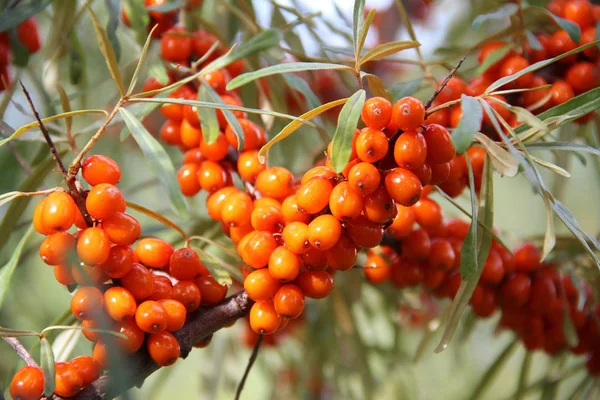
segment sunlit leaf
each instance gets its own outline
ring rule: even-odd
[[[331,162],[334,170],[339,173],[344,169],[350,160],[353,138],[359,121],[362,108],[366,98],[366,92],[363,90],[359,90],[350,97],[340,112],[336,129],[332,142],[332,147]]]
[[[486,14],[478,15],[473,21],[471,26],[473,30],[478,30],[481,25],[490,21],[494,21],[512,16],[519,10],[519,6],[515,4],[505,4],[505,5],[494,11]]]
[[[548,169],[553,172],[558,174],[564,177],[569,178],[571,177],[571,174],[563,168],[557,165],[542,159],[530,155],[531,160],[543,167]]]
[[[542,142],[527,144],[526,146],[528,150],[537,150],[560,151],[565,151],[574,152],[574,151],[590,153],[597,156],[600,156],[600,150],[590,146],[584,144],[573,142],[569,142],[554,141],[550,142]]]
[[[31,234],[33,231],[33,226],[32,224],[22,237],[21,239],[12,252],[11,258],[0,270],[0,309],[2,306],[2,304],[10,287],[11,287],[10,282],[13,274],[19,263],[19,260],[24,247]]]
[[[405,97],[410,96],[416,92],[420,86],[423,79],[422,77],[416,79],[408,81],[400,82],[393,84],[389,91],[390,91],[394,101],[398,100]]]
[[[359,64],[362,65],[370,61],[381,59],[385,57],[399,52],[406,49],[415,48],[420,46],[420,43],[415,41],[409,40],[405,40],[403,41],[397,41],[381,44],[367,51],[359,60]]]
[[[374,17],[377,11],[376,9],[371,9],[368,14],[364,20],[363,24],[358,33],[359,35],[357,39],[356,48],[357,50],[356,54],[360,54],[364,45],[367,36]]]
[[[227,90],[233,90],[257,79],[272,75],[296,72],[318,70],[352,70],[352,68],[348,66],[340,64],[329,63],[297,62],[274,65],[255,71],[242,74],[230,81],[227,86]]]
[[[361,72],[361,78],[366,78],[368,83],[369,88],[374,95],[385,98],[390,101],[393,100],[392,96],[386,89],[384,84],[381,79],[377,76],[372,74]]]
[[[180,191],[179,186],[177,182],[175,169],[167,153],[161,145],[146,129],[142,124],[131,112],[124,108],[120,108],[119,111],[131,134],[138,144],[148,162],[150,168],[159,179],[166,190],[166,194],[173,209],[178,216],[182,218],[188,218],[188,213],[187,206]]]
[[[43,337],[45,338],[41,338],[40,357],[40,366],[43,372],[44,376],[44,390],[43,392],[45,396],[50,397],[54,393],[55,387],[55,368],[54,355],[50,344],[47,338]]]
[[[546,228],[545,232],[543,245],[542,250],[542,262],[548,256],[554,247],[556,243],[556,237],[554,229],[554,215],[551,207],[550,202],[547,196],[544,197],[544,202],[546,214]]]
[[[478,248],[478,225],[477,223],[478,217],[477,196],[475,190],[474,178],[470,159],[466,156],[466,160],[468,168],[472,219],[469,229],[461,247],[460,272],[463,281],[472,280],[479,270],[477,254]]]
[[[353,41],[356,59],[358,59],[360,53],[362,49],[360,45],[360,36],[364,29],[364,20],[365,0],[355,0],[354,4],[353,15],[353,27],[352,25],[353,33]]]
[[[266,157],[270,148],[276,143],[281,141],[289,136],[302,126],[301,121],[293,121],[287,125],[274,137],[259,150],[259,158],[261,162],[265,162]],[[309,120],[332,108],[339,106],[347,102],[349,98],[344,98],[324,104],[308,112],[301,115],[302,120]]]
[[[474,136],[481,128],[483,114],[481,106],[478,100],[472,97],[463,94],[461,97],[462,117],[457,127],[452,131],[452,140],[456,149],[457,154],[462,154],[467,150],[473,141]]]
[[[517,175],[519,171],[519,160],[515,156],[505,149],[500,146],[499,144],[488,137],[478,132],[475,137],[478,142],[484,147],[490,156],[494,169],[504,176],[513,177]]]

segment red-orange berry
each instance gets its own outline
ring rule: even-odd
[[[74,200],[68,193],[61,191],[50,193],[43,201],[43,208],[41,214],[41,221],[40,225],[41,229],[37,229],[42,233],[50,233],[58,231],[66,231],[72,226],[75,221],[77,206]]]
[[[87,286],[85,287],[81,287],[73,296],[71,302],[71,310],[74,316],[82,320],[90,319],[99,314],[102,310],[104,300],[102,292],[94,286]]]
[[[390,277],[391,273],[391,268],[388,262],[382,257],[374,253],[369,253],[364,265],[363,271],[368,281],[374,284],[380,284],[387,281]]]
[[[102,264],[100,266],[103,272],[110,278],[121,278],[127,274],[131,270],[134,260],[134,253],[132,249],[127,246],[122,246],[118,245],[110,248],[109,256],[107,260]]]
[[[83,388],[84,384],[79,371],[71,364],[64,362],[57,362],[55,365],[55,385],[54,394],[63,397],[72,397]]]
[[[541,252],[539,248],[534,245],[530,243],[526,243],[517,248],[514,252],[515,258],[517,271],[522,272],[531,272],[541,267]]]
[[[39,249],[40,256],[45,263],[49,265],[55,265],[65,263],[67,263],[72,256],[75,249],[76,243],[75,237],[69,233],[65,232],[56,232],[46,237],[40,246],[40,251]]]
[[[104,303],[107,314],[114,320],[118,321],[131,318],[135,315],[136,309],[137,307],[135,299],[130,292],[122,287],[115,286],[108,289],[104,294]]]
[[[116,185],[119,181],[121,177],[121,170],[119,166],[115,161],[108,157],[100,155],[92,155],[82,161],[82,175],[86,182],[92,186],[94,186],[105,183],[106,184]]]
[[[54,275],[56,280],[61,284],[66,286],[74,284],[76,282],[71,272],[70,266],[65,264],[54,265]]]
[[[281,323],[281,316],[276,311],[272,300],[260,300],[251,307],[249,319],[251,328],[258,334],[267,335],[275,333],[278,329]]]
[[[427,232],[422,228],[413,231],[403,239],[402,246],[402,255],[409,259],[420,261],[427,259],[431,252],[431,241]]]
[[[425,109],[423,104],[417,99],[413,97],[406,97],[399,100],[394,104],[392,112],[392,123],[400,129],[404,131],[417,129],[423,124],[425,117]]]
[[[451,77],[448,81],[444,88],[441,90],[436,99],[440,104],[455,100],[460,99],[461,95],[467,91],[467,86],[464,81],[457,77]],[[441,86],[442,82],[439,81],[438,88]]]
[[[116,186],[109,184],[100,184],[93,187],[88,194],[86,201],[86,207],[89,214],[94,218],[98,220],[103,220],[110,217],[118,212],[124,212],[126,208],[126,203],[120,191]]]
[[[566,79],[576,93],[582,93],[595,88],[600,80],[600,69],[594,64],[590,62],[580,62],[571,66],[566,73]]]
[[[284,246],[279,246],[270,254],[268,265],[268,271],[272,277],[281,281],[286,282],[294,280],[298,275],[303,265],[300,256],[290,250]]]
[[[173,284],[170,278],[166,276],[162,275],[153,275],[154,289],[151,295],[146,299],[150,300],[159,301],[165,299],[171,299],[173,296]]]
[[[525,69],[530,65],[528,60],[521,56],[515,55],[507,58],[502,64],[499,71],[501,77],[505,77],[513,75]],[[524,74],[515,80],[505,85],[506,88],[527,88],[531,86],[534,76],[532,72]]]
[[[346,234],[342,234],[339,240],[333,247],[326,251],[327,258],[327,262],[332,269],[343,271],[347,270],[353,267],[356,263],[358,250],[357,247],[350,237]]]
[[[244,136],[244,145],[242,152],[259,149],[261,147],[267,142],[267,137],[264,129],[250,120],[244,118],[237,120],[242,128]],[[237,136],[231,125],[228,125],[225,131],[225,134],[228,142],[234,149],[238,149],[238,141]]]
[[[192,39],[182,27],[173,27],[164,34],[161,39],[161,57],[167,61],[180,62],[184,62],[188,60],[192,51]]]
[[[198,286],[194,282],[190,281],[181,281],[173,286],[173,295],[172,293],[173,300],[176,300],[183,304],[188,312],[192,312],[199,308],[201,302],[205,300],[202,298],[202,294]],[[196,280],[197,283],[200,280],[205,280],[210,277],[201,277]]]
[[[329,197],[329,207],[332,215],[341,220],[348,220],[360,216],[364,205],[366,207],[367,196],[364,203],[363,200],[362,193],[355,190],[353,188],[349,182],[341,182],[333,188]],[[374,195],[373,191],[370,196]]]
[[[271,167],[259,173],[256,180],[255,187],[263,196],[278,199],[284,198],[290,195],[293,190],[293,174],[288,170],[281,167]]]
[[[148,267],[155,268],[164,268],[168,266],[171,257],[174,252],[173,246],[166,241],[156,238],[144,238],[138,242],[135,252],[139,262]]]
[[[179,121],[167,120],[162,126],[160,130],[160,138],[165,142],[170,145],[174,146],[178,146],[182,144],[181,135],[181,124]]]
[[[412,207],[414,211],[416,221],[421,227],[426,228],[434,228],[442,225],[443,213],[441,208],[436,201],[426,198],[420,200]]]
[[[333,189],[332,183],[327,179],[319,177],[316,177],[311,179],[302,185],[296,195],[299,208],[310,214],[316,214],[325,208],[328,204],[330,195]]]
[[[384,230],[382,225],[369,220],[364,216],[360,216],[352,220],[346,222],[347,233],[355,244],[360,247],[371,248],[378,246],[382,239],[383,238]]]
[[[356,152],[359,159],[365,162],[374,163],[384,158],[388,151],[389,145],[387,136],[380,130],[367,127],[361,130],[359,135],[356,138]]]
[[[554,105],[558,105],[562,104],[571,99],[575,96],[574,91],[571,85],[567,82],[563,80],[556,80],[552,85],[550,89],[552,104]]]
[[[37,400],[42,396],[44,388],[44,376],[41,369],[33,366],[26,366],[19,369],[10,382],[10,394],[13,399],[28,400]]]
[[[142,300],[152,295],[154,291],[154,280],[151,272],[144,266],[135,262],[128,273],[122,277],[120,281],[122,286],[130,292],[136,300]]]
[[[443,164],[449,162],[455,157],[456,153],[450,134],[447,129],[442,126],[435,124],[429,124],[423,133],[427,149],[427,157],[426,155],[427,162],[434,164]]]
[[[267,300],[272,298],[281,286],[281,284],[278,278],[273,277],[269,270],[265,268],[253,271],[248,275],[244,281],[244,287],[249,298],[255,301]]]
[[[410,171],[403,168],[396,168],[388,173],[385,178],[385,187],[392,198],[397,203],[404,206],[412,206],[420,199],[422,190],[422,185],[418,177]]]
[[[158,302],[163,306],[167,313],[167,323],[166,330],[169,332],[174,332],[182,328],[185,323],[187,311],[184,305],[178,301],[171,299],[163,299]]]
[[[83,381],[83,386],[87,386],[99,378],[101,374],[101,369],[100,365],[92,356],[79,356],[69,361],[69,364],[73,366],[77,370]]]
[[[216,162],[223,160],[227,154],[229,147],[229,143],[226,138],[224,134],[220,133],[214,142],[210,143],[201,138],[200,143],[200,149],[202,153],[206,159]]]
[[[396,205],[394,201],[390,196],[385,188],[386,187],[380,187],[374,192],[364,197],[364,202],[363,213],[366,218],[373,222],[380,224],[385,224],[393,220],[396,215],[397,211]]]
[[[366,162],[360,162],[351,167],[348,174],[348,183],[352,189],[363,195],[367,195],[374,192],[379,187],[381,180],[381,175],[378,169],[373,164]]]
[[[141,303],[137,308],[135,315],[135,319],[136,323],[141,330],[150,333],[155,333],[163,331],[167,325],[167,312],[163,306],[157,301],[148,300]]]
[[[308,297],[318,299],[327,297],[333,288],[333,278],[327,271],[305,271],[300,274],[294,283],[300,288],[307,298]]]
[[[201,293],[201,304],[206,305],[212,306],[217,304],[224,300],[226,296],[228,288],[226,285],[220,284],[211,276],[206,275],[196,279],[194,282],[198,288]]]
[[[397,204],[397,213],[392,223],[386,230],[386,232],[396,239],[400,239],[406,236],[411,232],[414,225],[416,219],[414,211],[412,207],[405,207]]]
[[[287,284],[280,288],[275,295],[274,300],[274,306],[276,313],[285,318],[295,319],[301,315],[304,308],[305,300],[304,294],[298,286],[291,284]]]
[[[195,195],[200,192],[201,188],[200,181],[199,183],[198,175],[200,168],[198,164],[188,163],[190,164],[183,164],[179,170],[177,174],[177,178],[181,192],[185,196],[191,197]]]
[[[117,212],[110,217],[102,221],[102,227],[108,236],[111,242],[123,246],[128,246],[134,243],[139,237],[141,233],[141,225],[135,218],[128,214],[121,212]]]
[[[314,219],[308,226],[308,233],[309,241],[312,246],[320,250],[326,250],[331,248],[336,244],[340,237],[342,232],[342,228],[338,219],[331,215],[322,215]]]
[[[409,130],[400,135],[394,146],[394,158],[398,166],[408,169],[417,169],[425,162],[427,155],[427,145],[423,134],[415,130]]]
[[[267,266],[271,254],[278,245],[272,233],[266,232],[255,232],[248,240],[241,253],[244,262],[253,268],[258,269]]]
[[[428,259],[427,258],[428,263],[432,268],[440,270],[449,270],[453,268],[455,264],[456,259],[456,255],[453,248],[451,243],[447,240],[438,238],[431,241],[431,250]]]
[[[147,343],[148,352],[153,360],[159,365],[164,367],[174,364],[180,356],[180,346],[176,338],[170,332],[160,332],[158,333],[154,333],[148,336]]]
[[[108,260],[110,253],[110,241],[108,236],[104,230],[96,227],[92,227],[81,231],[77,241],[77,253],[80,260],[84,263],[90,265],[98,265],[102,264]]]
[[[248,150],[250,151],[245,151],[239,154],[237,165],[237,169],[240,176],[244,180],[254,185],[259,174],[266,169],[266,164],[260,162],[257,150]]]
[[[585,0],[574,0],[564,3],[562,10],[564,18],[577,24],[582,30],[588,28],[594,24],[594,17],[593,12],[592,5],[589,1]]]
[[[208,160],[202,162],[198,171],[198,180],[201,188],[211,193],[231,184],[229,180],[228,173],[221,164]]]
[[[382,97],[374,97],[367,100],[364,104],[361,113],[361,117],[363,121],[368,127],[381,130],[385,128],[389,123],[392,117],[392,104],[386,99]]]
[[[187,247],[176,250],[171,256],[169,262],[169,271],[172,277],[178,280],[191,280],[203,274],[209,274],[206,268],[195,251]]]

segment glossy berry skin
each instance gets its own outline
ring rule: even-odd
[[[461,95],[467,91],[467,87],[466,83],[459,78],[455,77],[451,77],[445,86],[440,92],[436,100],[441,104],[451,101],[460,99]],[[442,82],[439,81],[438,88],[441,86]]]
[[[293,176],[289,170],[281,167],[271,167],[261,172],[257,177],[255,185],[256,189],[264,196],[279,199],[285,198],[291,194],[293,189]]]
[[[330,249],[326,251],[327,262],[332,269],[342,271],[352,268],[356,263],[358,248],[350,237],[346,234],[342,234],[337,243]]]
[[[397,211],[396,205],[384,187],[380,187],[374,192],[369,195],[364,197],[364,202],[363,213],[366,218],[371,221],[380,224],[385,224],[391,221],[395,218]],[[355,215],[356,218],[359,215]]]
[[[378,169],[373,164],[366,162],[360,162],[351,167],[348,174],[348,183],[352,189],[363,195],[367,195],[372,193],[379,187],[381,180],[381,175]]]
[[[219,303],[225,299],[227,293],[228,287],[225,285],[220,284],[211,276],[203,276],[193,281],[195,285],[199,290],[202,297],[201,304],[211,306],[215,305]]]
[[[189,197],[195,196],[202,188],[199,181],[198,176],[200,169],[199,164],[188,163],[190,164],[183,164],[179,170],[177,174],[177,178],[179,185],[181,191],[184,196]]]
[[[159,365],[163,367],[170,366],[176,362],[180,355],[180,346],[176,338],[170,333],[165,331],[149,335],[147,342],[148,351],[152,359]]]
[[[121,170],[118,164],[113,160],[108,157],[100,155],[93,155],[86,158],[82,161],[82,175],[86,182],[92,186],[95,186],[101,184],[107,184],[116,185],[119,181],[121,177]]]
[[[71,196],[65,192],[59,191],[49,194],[44,200],[43,208],[41,212],[41,221],[42,230],[37,229],[41,232],[44,231],[49,233],[68,230],[73,224],[75,222],[77,206]]]
[[[427,154],[426,158],[427,162],[434,164],[443,164],[451,161],[456,155],[456,151],[451,138],[449,131],[441,125],[431,124],[426,127],[423,133],[427,149]]]
[[[121,278],[121,285],[131,293],[136,300],[142,300],[152,295],[154,291],[154,280],[151,272],[144,266],[138,263],[134,263],[128,273]]]
[[[59,396],[64,397],[73,397],[83,386],[83,379],[78,370],[71,364],[64,362],[55,363],[55,388],[54,393]]]
[[[16,34],[17,38],[25,47],[30,54],[36,53],[41,47],[41,43],[36,20],[34,17],[30,17],[17,25],[16,30]]]
[[[365,262],[363,271],[368,281],[374,284],[380,284],[388,280],[390,276],[391,272],[390,265],[386,262],[384,258],[376,254],[370,254]]]
[[[333,278],[327,271],[305,271],[300,274],[294,283],[300,288],[307,298],[308,297],[318,299],[327,297],[333,288]]]
[[[128,246],[134,243],[139,237],[141,233],[141,225],[135,218],[128,214],[121,212],[117,212],[108,218],[102,221],[102,227],[108,236],[111,242],[118,245]]]
[[[283,282],[288,282],[294,280],[298,275],[303,265],[300,256],[283,246],[279,246],[271,253],[268,264],[268,270],[271,276],[276,279]]]
[[[10,394],[13,399],[30,400],[37,400],[42,396],[44,388],[44,376],[41,369],[33,366],[26,366],[19,369],[10,382],[10,389],[9,387]]]
[[[356,152],[359,159],[365,162],[374,163],[384,158],[388,151],[389,146],[387,136],[380,130],[369,128],[364,128],[356,138]]]
[[[126,336],[126,338],[117,338],[118,348],[128,354],[131,354],[137,352],[143,344],[145,337],[145,332],[140,329],[134,319],[120,321],[114,328],[115,331]]]
[[[81,287],[73,296],[71,300],[71,311],[75,317],[82,320],[91,319],[98,315],[102,310],[104,299],[102,292],[94,286],[87,286],[85,287]]]
[[[336,244],[340,237],[342,232],[342,228],[338,219],[331,215],[322,215],[316,218],[308,225],[309,229],[308,234],[310,244],[317,249],[322,250],[326,250],[331,248]]]
[[[385,178],[385,186],[388,192],[394,201],[399,204],[407,207],[415,204],[420,199],[422,190],[422,185],[418,177],[410,171],[402,168],[396,168],[388,173]]]
[[[40,256],[45,263],[49,265],[55,265],[67,263],[73,254],[76,246],[76,241],[73,235],[66,232],[56,232],[46,237],[40,246]]]
[[[167,267],[174,251],[173,247],[167,242],[163,240],[155,238],[144,238],[138,242],[135,252],[140,262],[148,267],[161,269]]]
[[[122,287],[116,286],[108,289],[104,294],[104,301],[106,312],[113,320],[118,321],[134,317],[137,308],[136,301],[132,294],[127,290]]]
[[[394,158],[398,166],[408,169],[417,169],[425,162],[427,155],[427,146],[424,135],[419,132],[414,130],[409,130],[400,135],[394,146]]]
[[[340,182],[333,189],[329,197],[329,207],[332,215],[341,220],[347,220],[355,218],[361,214],[364,204],[363,198],[360,192],[354,190],[349,182]]]
[[[541,267],[541,252],[539,248],[530,243],[525,243],[515,250],[514,252],[516,264],[516,268],[518,272],[531,272]]]
[[[400,129],[404,131],[417,129],[424,122],[425,116],[425,109],[423,104],[417,99],[413,97],[406,97],[399,100],[394,104],[392,114],[392,123]]]
[[[250,238],[242,250],[241,256],[246,264],[253,268],[258,269],[267,266],[271,254],[278,245],[273,235],[267,232],[255,232]]]
[[[248,275],[244,281],[244,286],[249,298],[255,301],[266,300],[271,299],[279,289],[281,286],[279,279],[273,277],[269,270],[270,269],[266,269],[255,270]]]
[[[164,307],[167,312],[167,323],[166,330],[169,332],[174,332],[182,328],[185,323],[187,311],[184,305],[178,301],[170,299],[163,299],[158,302]]]
[[[266,169],[266,164],[260,163],[258,156],[258,150],[250,150],[240,153],[238,158],[237,167],[239,173],[241,178],[250,183],[254,184],[259,174]]]
[[[81,232],[77,241],[77,253],[81,262],[82,262],[88,265],[98,265],[102,264],[108,260],[110,253],[110,241],[108,236],[103,229],[96,227],[88,228]]]
[[[346,222],[346,229],[348,234],[357,247],[372,248],[378,246],[383,237],[384,231],[382,225],[368,220],[365,216],[361,216]]]
[[[118,212],[124,212],[126,208],[126,203],[120,191],[116,186],[109,184],[100,184],[93,187],[88,194],[86,201],[86,208],[89,214],[94,218],[98,220],[103,220],[110,217]]]
[[[77,371],[82,379],[83,383],[83,386],[86,386],[93,382],[99,378],[101,374],[101,368],[99,364],[93,357],[84,355],[75,358],[69,361],[69,364],[73,366]]]
[[[171,255],[169,263],[169,269],[171,276],[178,280],[191,280],[203,274],[208,274],[208,271],[201,261],[197,253],[193,250],[186,247],[177,250]]]
[[[501,77],[506,77],[517,73],[529,66],[529,62],[524,57],[515,55],[507,58],[502,64],[499,71]],[[521,76],[515,80],[505,85],[506,88],[525,88],[530,87],[533,80],[533,73],[528,73]]]
[[[392,104],[386,99],[382,97],[374,97],[367,100],[364,104],[361,113],[361,117],[363,121],[368,127],[381,130],[385,128],[390,122],[392,115]]]
[[[571,66],[566,73],[566,79],[576,93],[582,93],[594,89],[598,84],[600,80],[600,70],[597,66],[590,62],[580,62]]]
[[[187,61],[191,54],[192,50],[192,37],[187,36],[184,28],[175,27],[171,29],[162,36],[161,43],[161,55],[163,59],[175,62],[182,62]]]
[[[167,325],[167,312],[163,306],[159,302],[148,300],[140,304],[137,309],[135,315],[135,321],[139,328],[148,333],[155,333],[163,331]]]
[[[330,195],[333,189],[332,183],[327,179],[319,177],[316,177],[311,179],[301,186],[296,195],[297,198],[299,208],[310,214],[316,214],[325,208],[328,204]]]
[[[109,257],[104,263],[100,265],[104,274],[105,274],[110,278],[120,278],[126,275],[130,271],[134,261],[134,252],[127,246],[114,246],[110,248]]]
[[[183,304],[188,312],[192,312],[199,308],[202,300],[202,293],[199,288],[194,282],[190,281],[181,281],[173,286],[173,299],[178,301]],[[202,280],[208,277],[201,277],[195,281]]]
[[[310,248],[310,244],[308,240],[308,225],[302,222],[292,222],[286,225],[282,233],[283,242],[288,249],[297,254],[303,254]]]
[[[260,300],[251,307],[249,319],[251,328],[258,334],[267,335],[275,333],[278,329],[281,323],[281,316],[276,311],[273,302],[269,300]]]
[[[274,303],[275,311],[281,316],[285,318],[295,319],[301,315],[305,304],[305,297],[303,291],[297,286],[290,283],[279,288],[274,298]]]

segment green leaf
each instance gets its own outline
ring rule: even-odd
[[[300,121],[293,121],[287,125],[274,137],[259,150],[259,160],[264,163],[269,150],[274,144],[281,141],[289,136],[303,125]],[[309,120],[332,108],[339,106],[345,103],[350,99],[344,98],[321,105],[300,116],[301,120]]]
[[[161,85],[168,85],[169,81],[168,71],[167,70],[162,62],[156,62],[152,63],[148,69],[148,75],[156,79]]]
[[[288,85],[294,89],[300,92],[304,97],[306,101],[308,109],[313,109],[318,107],[322,104],[319,99],[312,90],[306,81],[300,77],[294,74],[286,73],[282,75]]]
[[[463,94],[461,97],[462,117],[457,127],[452,133],[452,140],[456,149],[457,154],[462,154],[470,147],[476,134],[481,128],[483,113],[480,103],[477,99]]]
[[[352,70],[352,68],[348,66],[339,64],[330,63],[296,62],[273,65],[256,71],[255,71],[242,74],[230,81],[227,86],[227,90],[233,90],[248,83],[260,78],[277,74],[306,71],[319,70]]]
[[[478,132],[475,138],[486,150],[491,159],[492,164],[495,170],[503,176],[513,177],[517,175],[519,171],[519,160],[512,154],[501,146],[496,142],[485,135]]]
[[[213,278],[221,285],[225,285],[230,286],[232,283],[232,279],[230,275],[227,271],[222,265],[220,261],[204,252],[199,252],[199,256],[204,265],[206,266],[210,273]]]
[[[489,86],[485,92],[486,94],[490,93],[503,86],[511,82],[528,73],[533,72],[573,54],[576,54],[592,46],[597,45],[600,41],[595,41],[581,46],[553,58],[537,62],[522,70],[512,75],[504,77],[499,79]]]
[[[107,37],[106,32],[100,23],[90,6],[86,2],[85,7],[90,15],[96,34],[100,49],[104,57],[111,75],[117,86],[121,95],[124,96],[125,92],[125,88],[121,77],[115,52]]]
[[[125,13],[127,17],[131,23],[131,27],[136,33],[136,37],[140,42],[143,41],[143,38],[147,37],[147,28],[151,22],[149,14],[144,4],[145,3],[138,0],[124,0],[123,2]]]
[[[460,272],[461,276],[464,281],[472,280],[478,271],[478,263],[477,252],[478,246],[477,242],[478,238],[478,225],[477,223],[478,217],[477,196],[475,190],[474,177],[470,160],[467,156],[465,159],[467,163],[472,213],[472,219],[471,224],[461,248],[461,253]]]
[[[54,355],[50,343],[46,337],[41,338],[40,357],[40,366],[43,372],[44,378],[44,390],[43,394],[47,397],[49,397],[54,393],[55,387],[55,368]]]
[[[549,118],[558,116],[565,117],[569,117],[569,120],[574,119],[600,108],[600,87],[599,87],[577,96],[562,104],[554,107],[536,116],[541,120],[545,120]],[[522,132],[527,128],[523,127],[519,127],[514,130],[517,134]]]
[[[105,0],[106,7],[109,15],[109,19],[106,28],[107,35],[109,39],[115,54],[117,62],[120,58],[121,52],[121,48],[116,32],[119,24],[120,14],[120,2],[117,0]]]
[[[129,87],[127,91],[127,95],[130,95],[134,90],[137,83],[138,77],[145,63],[149,47],[152,40],[152,35],[157,26],[155,26],[148,35],[145,43],[140,54],[138,62],[136,68],[132,77],[130,83]],[[166,70],[162,64],[163,63],[153,63],[149,69],[150,76],[154,70],[157,69],[156,65],[162,67],[163,75],[161,78],[166,78],[166,82],[164,82],[165,79],[161,80],[157,78],[161,83],[166,85],[168,82],[168,76]]]
[[[29,52],[25,46],[18,40],[16,32],[16,28],[11,28],[8,32],[12,57],[11,61],[15,66],[24,67],[28,64],[30,56]]]
[[[483,63],[478,66],[475,70],[474,75],[477,76],[481,75],[489,69],[493,65],[505,57],[514,47],[514,45],[510,43],[506,44],[506,45],[495,50],[486,57]]]
[[[481,25],[486,22],[493,21],[506,18],[512,16],[518,11],[519,7],[515,4],[505,4],[505,5],[494,11],[486,14],[478,15],[473,21],[471,26],[473,30],[478,30]]]
[[[554,20],[559,27],[567,32],[569,36],[575,43],[579,44],[581,40],[581,31],[578,25],[575,23],[566,19],[559,17],[552,13],[547,9],[542,7],[535,6],[531,7],[531,8],[545,14],[549,17]]]
[[[377,60],[396,53],[406,49],[415,48],[419,47],[420,43],[416,41],[408,40],[404,40],[402,41],[397,41],[381,44],[369,50],[361,57],[359,61],[359,65],[362,65],[370,61]]]
[[[585,152],[600,156],[600,150],[590,146],[584,144],[572,142],[553,141],[551,142],[542,142],[527,144],[526,147],[529,150],[538,150],[561,151],[574,151]]]
[[[44,329],[40,334],[44,335],[48,332],[53,331],[63,331],[74,330],[95,332],[110,335],[124,339],[127,339],[127,336],[125,334],[109,329],[94,328],[84,327],[80,325],[52,325],[54,326],[49,326]]]
[[[201,125],[203,140],[210,144],[214,143],[218,138],[220,133],[219,124],[217,118],[216,111],[210,108],[198,107],[197,112]],[[203,101],[212,101],[207,89],[208,85],[203,84],[198,91],[198,100]]]
[[[26,243],[30,236],[33,231],[33,225],[31,225],[19,242],[13,251],[10,260],[0,270],[0,309],[5,297],[10,287],[10,282],[13,274],[18,265],[21,254]]]
[[[85,52],[82,45],[78,38],[76,30],[72,30],[70,33],[68,38],[70,46],[68,46],[69,54],[69,80],[73,85],[77,85],[81,83],[81,81],[85,74]]]
[[[31,336],[39,336],[39,333],[34,331],[26,330],[19,330],[2,327],[0,327],[0,337],[10,337]]]
[[[14,7],[11,8],[5,7],[0,15],[0,32],[6,31],[16,26],[27,19],[37,14],[46,8],[51,2],[51,0],[23,0],[14,3]]]
[[[359,51],[354,54],[360,54],[362,51],[369,30],[373,20],[376,13],[376,9],[371,9],[368,14],[364,21],[360,31],[359,32],[359,36],[357,40],[357,45],[355,46]]]
[[[423,79],[422,77],[416,79],[408,81],[400,82],[393,84],[389,91],[390,91],[394,101],[398,100],[405,97],[410,96],[416,92],[420,86]]]
[[[366,92],[361,89],[352,95],[344,105],[340,113],[336,130],[332,142],[332,147],[331,162],[334,170],[338,173],[344,169],[350,160],[353,138],[357,127],[361,112],[363,106],[366,98]]]
[[[530,48],[533,50],[539,51],[544,49],[542,45],[537,38],[531,31],[528,30],[524,33],[526,33],[527,40]]]
[[[239,59],[246,58],[267,49],[275,46],[280,42],[281,36],[281,32],[276,29],[268,29],[256,35],[246,42],[234,48],[229,52],[213,61],[201,70],[204,72],[208,72],[224,68],[226,66]]]
[[[356,59],[358,59],[362,49],[360,43],[360,37],[363,30],[364,24],[364,20],[365,0],[355,0],[354,4],[353,17],[353,41]]]
[[[152,136],[135,116],[125,108],[120,108],[119,111],[121,115],[132,135],[138,144],[148,162],[149,166],[158,177],[166,190],[167,197],[175,213],[182,218],[188,218],[189,215],[186,204],[178,186],[175,169],[167,153],[158,141]]]
[[[394,100],[393,99],[390,93],[386,89],[384,84],[381,79],[377,76],[369,73],[361,72],[361,79],[366,77],[369,88],[373,94],[373,95],[385,98],[390,101]]]

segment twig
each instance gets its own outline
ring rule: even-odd
[[[180,345],[182,358],[186,358],[195,344],[247,314],[253,304],[244,291],[240,291],[213,307],[202,307],[189,315],[185,326],[174,334]],[[85,388],[75,396],[69,399],[76,400],[103,400],[115,398],[129,389],[137,385],[141,385],[146,378],[160,368],[145,350],[141,350],[125,360],[127,367],[119,370],[120,377],[113,379],[106,374]],[[114,384],[116,380],[126,383],[121,385]],[[55,395],[52,399],[62,399]]]
[[[258,352],[263,341],[264,335],[260,335],[254,347],[247,366],[241,381],[238,386],[236,391],[235,400],[239,400],[249,373],[258,355]]]
[[[454,74],[460,67],[465,60],[469,53],[467,51],[455,66],[449,73],[444,80],[440,86],[439,86],[425,105],[425,109],[431,108],[430,107],[439,94],[445,87]]]
[[[70,189],[70,193],[82,214],[85,221],[88,226],[92,226],[92,220],[86,209],[84,193],[77,184],[73,176],[71,179],[59,155],[55,145],[39,115],[29,94],[21,80],[19,82],[34,116],[45,139],[50,149],[52,156],[57,164],[65,181]]]
[[[3,337],[3,340],[13,347],[19,356],[25,361],[27,365],[31,366],[38,367],[38,365],[34,359],[16,337]]]

